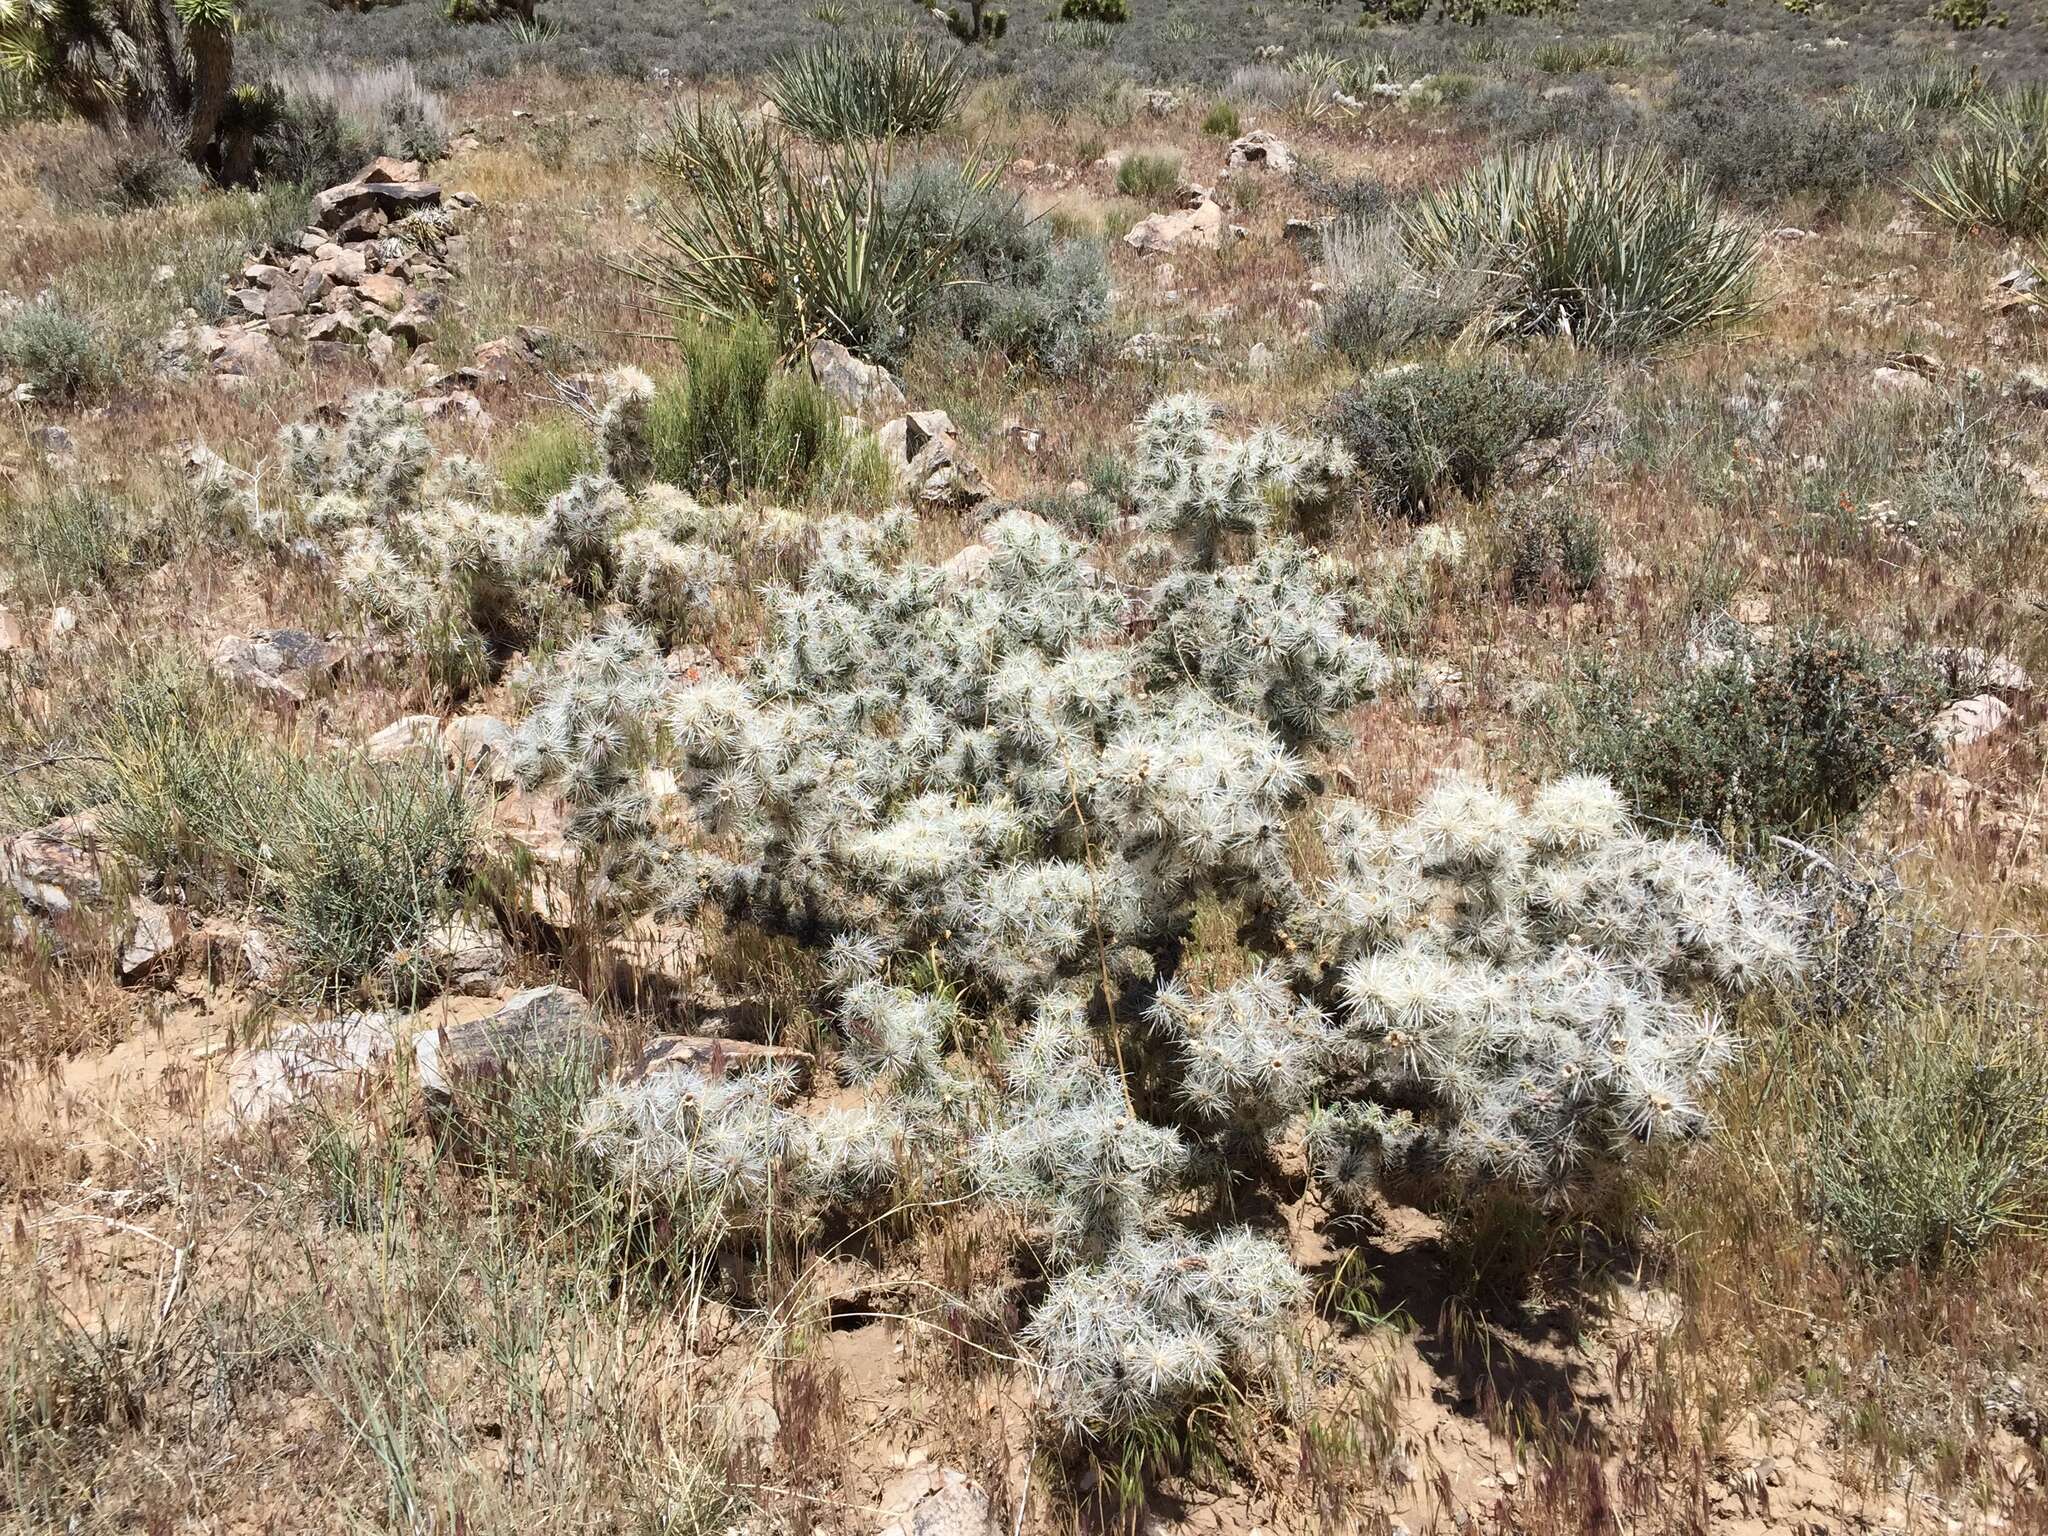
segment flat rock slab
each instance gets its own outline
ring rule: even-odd
[[[576,990],[554,984],[523,990],[488,1017],[436,1027],[413,1036],[413,1049],[421,1087],[431,1098],[450,1099],[458,1087],[499,1081],[527,1072],[563,1069],[582,1063],[601,1068],[609,1063],[611,1048],[588,1001]]]
[[[662,1035],[649,1040],[623,1076],[623,1081],[636,1082],[657,1074],[683,1070],[711,1080],[786,1063],[798,1069],[799,1085],[807,1078],[814,1060],[810,1053],[788,1047],[703,1036]]]
[[[347,657],[343,648],[301,630],[284,629],[225,637],[216,643],[209,656],[213,669],[223,677],[286,702],[301,703],[336,672]]]
[[[110,853],[95,811],[87,811],[58,819],[0,842],[0,876],[24,902],[54,916],[64,916],[80,905],[96,901],[104,891],[104,870]]]
[[[355,1090],[374,1071],[394,1058],[400,1042],[395,1018],[387,1013],[353,1013],[332,1019],[309,1021],[280,1030],[264,1048],[240,1054],[227,1070],[227,1096],[230,1115],[246,1123],[261,1123],[317,1095]]]

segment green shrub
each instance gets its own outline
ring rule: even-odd
[[[1201,125],[1202,131],[1210,135],[1230,139],[1238,137],[1241,131],[1241,122],[1237,109],[1230,102],[1218,102],[1206,115]]]
[[[907,38],[893,47],[851,46],[835,41],[815,46],[771,69],[764,88],[785,122],[804,136],[829,143],[933,133],[956,113],[967,82],[954,57],[939,57]]]
[[[961,203],[961,224],[947,225],[888,202],[889,161],[870,145],[848,145],[808,157],[790,155],[786,141],[772,129],[745,125],[729,115],[701,114],[676,120],[663,164],[685,195],[655,211],[656,246],[624,269],[649,289],[653,303],[685,317],[732,324],[752,315],[765,320],[784,351],[793,354],[815,337],[829,337],[871,357],[895,357],[918,314],[939,295],[952,275],[977,213]],[[971,187],[984,191],[995,184],[999,168],[971,165],[962,173]]]
[[[1157,198],[1172,194],[1179,185],[1181,163],[1178,154],[1170,152],[1142,152],[1129,155],[1118,168],[1116,185],[1119,192],[1127,197]]]
[[[1936,215],[1957,228],[1985,230],[2028,239],[2048,232],[2048,93],[2039,90],[1973,99],[1967,108],[1974,122],[1958,142],[1935,153],[1909,191]]]
[[[440,97],[422,86],[408,61],[369,67],[334,65],[300,68],[279,76],[265,86],[260,120],[252,125],[254,169],[263,178],[318,189],[349,179],[378,154],[430,162],[444,155],[450,135],[447,111]]]
[[[1324,410],[1318,429],[1340,441],[1358,462],[1373,504],[1382,514],[1424,517],[1435,514],[1444,495],[1453,491],[1470,498],[1483,497],[1533,441],[1562,437],[1582,415],[1592,397],[1588,380],[1548,381],[1493,356],[1472,362],[1425,362],[1393,369],[1338,396]]]
[[[775,339],[759,321],[747,321],[729,330],[699,328],[680,337],[686,358],[685,373],[658,388],[648,410],[653,477],[716,499],[750,491],[792,501],[804,499],[845,450],[838,409],[807,374],[780,368]]]
[[[969,342],[996,348],[1013,361],[1031,364],[1052,375],[1070,376],[1101,349],[1109,310],[1109,270],[1102,244],[1089,238],[1055,239],[1046,221],[1026,216],[1017,198],[982,186],[956,166],[931,163],[894,180],[888,193],[893,218],[911,232],[925,225],[938,240],[954,229],[968,230],[956,263],[956,278],[918,320],[918,327],[948,326]]]
[[[1930,723],[1945,697],[1935,666],[1911,651],[1884,649],[1853,636],[1807,627],[1782,638],[1759,640],[1732,631],[1697,661],[1679,661],[1654,671],[1622,663],[1588,662],[1567,687],[1565,756],[1573,769],[1607,775],[1644,814],[1675,822],[1702,825],[1734,843],[1763,848],[1774,835],[1802,836],[1852,818],[1896,773],[1935,754]]]
[[[1817,199],[1824,208],[1836,208],[1860,188],[1890,180],[1902,170],[1913,146],[1896,113],[1886,117],[1837,107],[1815,107],[1744,61],[1707,57],[1688,60],[1664,102],[1657,126],[1658,139],[1673,159],[1697,165],[1714,190],[1755,206],[1767,206],[1792,195]]]
[[[1058,14],[1062,20],[1106,24],[1121,24],[1130,20],[1129,0],[1063,0]]]
[[[1464,267],[1426,274],[1416,268],[1396,227],[1383,217],[1361,221],[1341,220],[1328,229],[1321,243],[1321,265],[1334,292],[1326,305],[1320,329],[1321,341],[1360,368],[1372,368],[1454,338],[1491,313],[1498,286],[1489,274]]]
[[[1590,151],[1557,144],[1492,158],[1447,187],[1427,193],[1401,215],[1410,256],[1424,273],[1474,270],[1491,273],[1502,283],[1496,311],[1500,325],[1511,333],[1563,335],[1584,343],[1624,351],[1652,351],[1698,330],[1738,322],[1755,312],[1759,248],[1756,233],[1723,217],[1699,171],[1673,166],[1655,152],[1614,148]]]
[[[1605,560],[1605,531],[1598,515],[1563,496],[1517,500],[1503,510],[1493,529],[1496,562],[1506,576],[1511,593],[1519,600],[1528,601],[1559,596],[1579,598],[1596,586]]]
[[[2009,22],[2006,13],[1992,11],[1988,0],[1934,0],[1927,13],[1928,19],[1947,22],[1956,31],[1977,31],[1987,26],[2004,27]]]
[[[57,305],[37,303],[26,306],[0,323],[0,368],[29,385],[37,400],[67,405],[103,393],[116,377],[115,363],[94,323]]]
[[[551,497],[568,488],[578,476],[596,471],[598,454],[588,434],[574,420],[552,416],[530,425],[499,455],[495,468],[506,490],[520,509],[537,515]]]

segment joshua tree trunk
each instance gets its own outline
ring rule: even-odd
[[[186,158],[203,166],[215,138],[230,87],[233,67],[233,27],[216,21],[195,19],[186,27],[186,44],[192,60],[189,112],[185,146]]]

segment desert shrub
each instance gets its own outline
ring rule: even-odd
[[[1975,98],[1969,103],[1970,125],[1957,142],[1935,152],[1909,190],[1939,218],[1960,228],[1986,230],[2029,239],[2048,231],[2048,93],[2036,91]]]
[[[967,83],[956,56],[939,57],[908,37],[891,47],[852,46],[832,41],[803,51],[771,70],[763,87],[787,124],[809,138],[834,143],[852,139],[879,139],[933,133],[956,113]]]
[[[1792,195],[1816,199],[1824,208],[1835,208],[1863,186],[1889,181],[1902,170],[1914,146],[1904,135],[1875,117],[1831,106],[1815,107],[1749,62],[1707,55],[1686,59],[1677,82],[1662,102],[1655,134],[1671,158],[1696,165],[1714,190],[1754,206],[1768,206]]]
[[[53,200],[61,206],[115,213],[162,206],[204,184],[200,174],[182,153],[153,136],[117,130],[95,135],[83,152],[58,158],[42,170],[41,178]]]
[[[1497,145],[1507,147],[1559,140],[1591,150],[1610,144],[1638,142],[1646,135],[1648,114],[1637,97],[1614,88],[1597,76],[1583,76],[1557,86],[1535,89],[1510,81],[1496,81],[1477,93],[1469,111]]]
[[[967,230],[955,264],[956,282],[942,292],[919,319],[919,326],[948,326],[970,342],[996,348],[1006,356],[1059,376],[1071,375],[1102,347],[1109,310],[1108,259],[1099,243],[1087,238],[1056,239],[1046,221],[1026,216],[1017,199],[979,185],[978,178],[947,163],[921,166],[893,182],[887,197],[906,230],[929,227],[932,239],[944,239],[950,230]]]
[[[1319,330],[1323,342],[1359,368],[1375,367],[1455,337],[1491,313],[1497,286],[1489,274],[1469,267],[1425,273],[1415,265],[1394,223],[1382,218],[1362,222],[1340,221],[1326,231],[1319,256],[1332,289]]]
[[[1117,169],[1116,189],[1125,196],[1140,198],[1158,198],[1172,194],[1178,186],[1180,177],[1180,158],[1174,152],[1138,152],[1128,155]]]
[[[1108,24],[1121,24],[1130,20],[1129,0],[1062,0],[1059,13],[1062,20]]]
[[[827,336],[871,357],[894,357],[918,314],[941,293],[974,229],[967,202],[958,203],[963,223],[946,225],[888,200],[889,161],[874,147],[855,145],[824,151],[814,164],[771,129],[746,125],[731,116],[701,114],[676,119],[662,165],[686,193],[684,202],[663,204],[653,216],[657,243],[627,267],[656,305],[690,320],[706,318],[729,325],[754,315],[766,320],[784,351],[793,353],[814,337]],[[994,185],[998,169],[971,164],[961,172],[968,186],[983,192]]]
[[[1994,12],[1988,0],[1933,0],[1926,13],[1929,19],[1946,22],[1955,31],[1976,31],[1988,26],[2004,27],[2009,19],[2004,12]]]
[[[1495,356],[1468,362],[1429,361],[1393,368],[1336,397],[1325,409],[1318,425],[1347,449],[1368,481],[1370,502],[1385,515],[1433,516],[1446,493],[1481,499],[1519,461],[1531,444],[1563,437],[1583,414],[1591,400],[1591,381],[1584,379],[1547,380]]]
[[[657,389],[648,407],[647,433],[651,476],[700,494],[722,498],[744,492],[762,492],[779,499],[801,500],[845,451],[838,409],[806,373],[781,367],[775,338],[759,320],[747,320],[729,330],[701,326],[680,336],[686,366],[680,376]]]
[[[106,833],[144,875],[144,884],[204,908],[250,900],[276,920],[297,973],[319,992],[344,992],[397,952],[413,949],[454,904],[472,845],[472,812],[456,786],[432,766],[375,767],[351,760],[305,757],[264,738],[208,682],[173,666],[156,666],[133,678],[83,731],[85,800],[101,807]]]
[[[51,598],[74,592],[115,589],[124,581],[162,564],[172,552],[176,532],[169,517],[148,515],[128,499],[83,486],[50,494],[19,498],[0,492],[0,559],[13,576],[15,590],[37,591]]]
[[[22,307],[0,321],[0,367],[30,388],[36,399],[56,404],[71,404],[95,396],[109,389],[117,375],[116,364],[99,330],[90,320],[54,303],[35,302]]]
[[[1931,721],[1944,698],[1936,668],[1910,651],[1883,648],[1853,636],[1811,627],[1762,641],[1737,632],[1693,647],[1699,656],[1644,677],[1642,667],[1589,662],[1569,685],[1566,756],[1573,769],[1606,775],[1645,814],[1676,823],[1702,825],[1735,843],[1765,847],[1774,835],[1799,836],[1851,819],[1895,774],[1934,755]]]
[[[539,513],[553,496],[568,489],[578,477],[598,469],[597,451],[588,434],[574,420],[557,416],[542,419],[525,428],[497,457],[493,467],[507,495],[517,507],[529,513]]]
[[[1518,600],[1531,601],[1558,595],[1577,598],[1592,590],[1601,576],[1606,542],[1604,527],[1596,514],[1562,495],[1515,499],[1501,511],[1493,530],[1496,562],[1506,577],[1510,591]]]
[[[1361,637],[1323,600],[1322,567],[1277,539],[1297,498],[1320,499],[1342,456],[1272,431],[1224,440],[1206,402],[1179,398],[1146,412],[1130,488],[1142,519],[1202,577],[1169,594],[1170,628],[1199,638],[1199,652],[1126,625],[1124,593],[1042,520],[1006,513],[982,533],[990,561],[972,583],[911,557],[908,516],[832,523],[801,586],[767,589],[768,632],[741,670],[678,684],[649,637],[619,628],[590,639],[541,682],[521,739],[521,778],[569,796],[572,840],[606,886],[617,922],[649,907],[680,916],[704,906],[815,950],[852,1082],[922,1175],[1010,1214],[1049,1283],[1022,1336],[1048,1374],[1047,1409],[1069,1434],[1118,1437],[1182,1412],[1269,1360],[1301,1278],[1265,1237],[1187,1230],[1180,1219],[1217,1170],[1299,1132],[1326,1195],[1350,1209],[1380,1189],[1490,1188],[1561,1205],[1636,1147],[1694,1135],[1704,1123],[1703,1093],[1730,1051],[1713,1003],[1800,964],[1793,914],[1705,844],[1646,836],[1606,783],[1570,778],[1520,803],[1466,780],[1447,781],[1399,821],[1325,794],[1286,741],[1332,739],[1343,700],[1321,690]],[[869,1198],[805,1171],[817,1148],[762,1092],[729,1093],[700,1081],[619,1089],[592,1108],[594,1143],[621,1177],[658,1177],[758,1232],[785,1168],[802,1201]],[[1181,959],[1202,904],[1234,911],[1250,968],[1227,986],[1195,986]],[[620,792],[653,764],[670,768],[695,827],[659,829],[644,797]],[[976,1065],[974,1011],[999,1022],[1006,1048],[994,1082]],[[1221,563],[1230,529],[1255,545],[1245,566]],[[856,1127],[845,1163],[869,1169],[873,1137]],[[1319,837],[1290,831],[1319,811]]]
[[[1241,133],[1241,120],[1236,107],[1226,101],[1215,104],[1204,117],[1201,126],[1203,132],[1210,135],[1230,139],[1236,138]]]
[[[327,65],[290,70],[245,94],[242,110],[247,113],[249,170],[261,178],[320,189],[350,179],[379,154],[431,163],[445,153],[450,131],[442,98],[421,86],[409,62],[400,61],[375,67],[350,68]]]
[[[1495,310],[1502,328],[1517,333],[1560,334],[1590,345],[1624,351],[1656,350],[1696,331],[1738,322],[1755,311],[1758,243],[1754,232],[1723,217],[1698,171],[1672,165],[1652,152],[1612,147],[1598,151],[1546,146],[1492,158],[1449,186],[1426,193],[1400,215],[1411,257],[1423,272],[1478,270],[1493,273],[1502,285]]]

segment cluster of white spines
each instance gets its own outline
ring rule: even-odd
[[[1100,1263],[1077,1269],[1054,1284],[1023,1333],[1047,1378],[1043,1399],[1069,1434],[1098,1433],[1143,1422],[1192,1399],[1220,1391],[1228,1375],[1257,1371],[1271,1363],[1282,1321],[1306,1285],[1278,1245],[1247,1230],[1236,1228],[1201,1240],[1176,1231],[1154,1239],[1133,1233],[1121,1239]]]
[[[1158,986],[1148,1012],[1149,1023],[1174,1044],[1180,1075],[1178,1098],[1199,1123],[1267,1133],[1305,1111],[1326,1079],[1331,1027],[1319,1009],[1299,998],[1277,967],[1263,963],[1240,981],[1199,994],[1172,980]]]
[[[1262,533],[1274,519],[1276,503],[1292,496],[1312,500],[1328,497],[1335,485],[1355,474],[1355,465],[1340,445],[1324,439],[1302,439],[1273,428],[1262,428],[1243,440],[1225,439],[1214,427],[1220,411],[1208,398],[1192,393],[1169,396],[1150,406],[1138,422],[1132,488],[1147,528],[1182,539],[1200,567],[1213,566],[1222,537],[1230,533]]]

